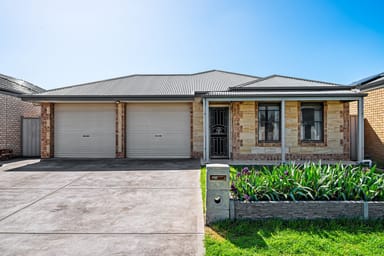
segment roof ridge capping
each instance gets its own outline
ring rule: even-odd
[[[259,79],[261,79],[261,77],[257,76],[251,75],[235,72],[226,71],[222,70],[212,69],[214,70],[204,71],[206,72],[201,72],[193,74],[194,75],[205,73],[212,72],[220,72],[229,74],[242,76],[254,78]]]
[[[255,87],[248,86],[248,85],[260,83],[267,80],[277,77],[278,77],[297,80],[301,81],[305,81],[313,83],[320,83],[330,85],[337,87],[339,87],[348,88],[352,86],[328,82],[317,80],[307,79],[290,76],[281,75],[275,74],[273,74],[257,80],[251,81],[232,87],[228,88],[231,90],[242,89],[255,89]],[[274,88],[272,87],[281,88],[281,86],[280,86],[270,86],[267,88]],[[266,88],[264,87],[259,87],[262,88]]]

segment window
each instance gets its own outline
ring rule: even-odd
[[[280,104],[259,104],[258,111],[258,140],[261,142],[280,142]]]
[[[323,141],[323,103],[302,103],[301,108],[301,141],[314,141],[316,142]]]

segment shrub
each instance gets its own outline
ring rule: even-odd
[[[292,201],[307,200],[351,200],[380,201],[384,201],[384,174],[375,173],[375,167],[371,168],[356,166],[346,166],[341,164],[333,165],[324,165],[312,163],[308,163],[303,165],[293,164],[286,164],[270,168],[266,167],[249,168],[245,167],[240,170],[236,173],[231,173],[231,194],[234,199],[249,201],[277,201],[288,200]]]

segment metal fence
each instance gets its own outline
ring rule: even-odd
[[[40,118],[22,118],[22,156],[27,157],[31,157],[40,156]]]

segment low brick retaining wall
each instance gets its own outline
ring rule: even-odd
[[[263,219],[274,218],[287,220],[298,219],[331,219],[350,218],[373,219],[384,219],[384,202],[373,202],[351,201],[280,201],[273,201],[245,202],[234,200],[230,200],[230,219]]]

